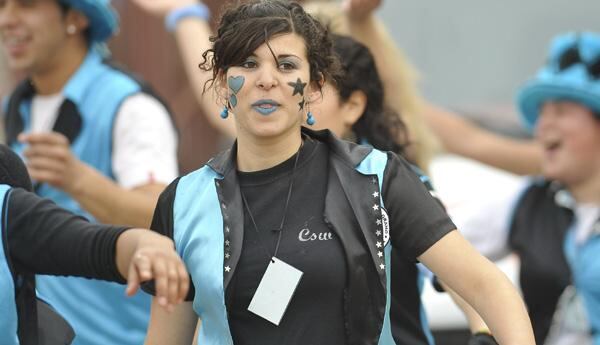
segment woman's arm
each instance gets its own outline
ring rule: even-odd
[[[406,57],[399,48],[382,23],[373,15],[373,11],[381,4],[382,0],[348,0],[344,2],[346,16],[343,25],[337,26],[368,47],[374,57],[385,88],[386,102],[395,110],[400,112],[417,144],[419,163],[426,162],[437,149],[438,139],[445,150],[463,156],[521,175],[539,173],[541,156],[541,150],[533,141],[517,140],[502,136],[481,128],[456,114],[430,104],[420,96],[416,86],[417,80],[417,73]]]
[[[371,13],[379,6],[382,0],[351,0],[344,3],[342,8],[337,3],[308,1],[304,6],[308,12],[315,15],[321,20],[329,25],[333,31],[339,34],[350,36],[368,47],[374,58],[384,86],[385,103],[393,110],[399,113],[407,127],[417,165],[426,171],[431,158],[439,149],[439,143],[420,115],[422,108],[422,100],[416,87],[417,73],[396,45],[383,26]]]
[[[189,287],[189,277],[183,263],[175,251],[173,241],[168,238],[145,229],[132,229],[92,223],[61,208],[52,202],[22,189],[14,189],[10,191],[5,229],[8,240],[8,253],[15,274],[23,273],[79,276],[123,283],[126,279],[128,283],[127,294],[132,295],[136,292],[141,281],[155,280],[156,291],[162,306],[166,307],[182,302],[186,295]]]
[[[480,127],[468,120],[456,114],[431,104],[426,103],[422,114],[427,123],[438,137],[446,150],[453,153],[476,160],[503,170],[522,175],[534,175],[540,173],[542,150],[534,140],[518,140],[502,136]]]
[[[206,82],[212,78],[212,72],[201,70],[198,66],[204,60],[202,56],[204,52],[212,47],[209,37],[213,34],[208,21],[196,16],[190,16],[182,19],[177,23],[174,33],[188,78],[194,90],[195,95],[198,102],[209,123],[223,134],[234,138],[236,134],[235,123],[231,116],[226,119],[222,119],[219,115],[225,105],[220,105],[216,93],[210,89],[204,92]],[[145,11],[160,17],[164,17],[174,10],[197,4],[199,0],[134,0],[132,1]]]
[[[535,344],[530,321],[523,301],[515,288],[505,275],[498,270],[495,265],[482,256],[456,231],[452,231],[443,237],[417,258],[423,263],[451,288],[455,291],[481,315],[499,343],[505,345],[512,344],[516,345]]]
[[[191,345],[194,338],[194,334],[198,323],[198,318],[193,310],[191,301],[182,303],[175,307],[171,313],[162,308],[155,297],[152,303],[150,320],[145,345],[162,345],[166,344],[173,345]]]

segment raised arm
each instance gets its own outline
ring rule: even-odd
[[[219,115],[223,109],[224,104],[219,104],[215,93],[211,90],[205,91],[206,82],[212,78],[212,74],[199,68],[199,64],[204,60],[202,56],[205,51],[211,48],[209,38],[212,34],[208,19],[208,11],[206,18],[196,15],[190,15],[184,16],[175,23],[174,33],[188,78],[193,88],[197,100],[209,123],[223,134],[235,138],[235,123],[232,117],[223,120]],[[201,2],[194,0],[131,0],[142,9],[149,13],[162,18],[176,11],[180,11],[191,6],[204,6]]]
[[[333,18],[334,30],[347,34],[364,44],[370,49],[375,59],[385,88],[386,102],[401,114],[412,134],[412,138],[416,141],[420,163],[429,159],[437,150],[438,140],[445,150],[463,156],[518,174],[538,174],[541,152],[535,143],[531,141],[511,139],[481,128],[457,114],[430,104],[421,97],[417,89],[417,73],[406,57],[389,34],[384,25],[372,14],[381,4],[383,0],[347,0],[342,3],[343,15],[335,4],[315,4],[308,7],[327,18]]]
[[[315,15],[330,26],[334,32],[344,35],[349,35],[369,48],[375,59],[384,87],[386,105],[400,114],[408,129],[409,135],[415,151],[416,162],[422,169],[427,170],[430,159],[439,150],[439,143],[420,115],[422,107],[422,101],[416,88],[417,73],[395,44],[381,23],[371,14],[380,4],[382,0],[354,0],[344,2],[341,7],[338,3],[322,2],[308,2],[305,6],[308,11]]]
[[[542,150],[534,140],[519,140],[506,137],[484,129],[459,115],[433,105],[426,103],[422,114],[425,120],[438,137],[446,150],[516,174],[525,175],[534,175],[540,173],[541,156]]]

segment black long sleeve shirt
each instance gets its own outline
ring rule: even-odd
[[[125,281],[118,271],[115,260],[116,252],[116,242],[119,236],[126,228],[92,223],[61,208],[52,202],[17,187],[7,193],[3,208],[4,222],[4,249],[13,274],[36,274],[69,275],[124,283]]]

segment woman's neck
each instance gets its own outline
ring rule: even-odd
[[[250,172],[264,170],[280,164],[295,154],[300,148],[302,141],[300,131],[295,135],[291,135],[269,138],[261,138],[257,141],[256,138],[247,138],[239,137],[237,145],[237,162],[238,170],[245,172]]]

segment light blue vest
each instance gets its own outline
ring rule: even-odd
[[[181,178],[178,184],[173,208],[174,226],[174,240],[177,251],[184,261],[191,275],[195,290],[193,308],[202,321],[197,344],[208,345],[229,345],[233,344],[228,322],[224,290],[224,271],[227,267],[224,255],[224,241],[222,213],[216,184],[222,183],[223,177],[208,166],[204,167]],[[387,161],[387,155],[381,151],[373,150],[356,169],[361,174],[378,176],[380,191],[383,184],[383,176]],[[390,282],[388,278],[386,315],[379,343],[381,345],[390,345],[395,344],[391,335],[389,315],[390,301]],[[387,268],[389,269],[392,248],[389,242],[385,251]]]
[[[6,198],[9,193],[10,187],[6,185],[0,185],[0,210],[4,211],[0,217],[0,307],[0,327],[1,343],[4,345],[18,345],[19,341],[17,336],[18,322],[18,318],[15,300],[15,287],[12,275],[8,265],[7,256],[4,249],[4,243],[8,229],[6,229],[7,220],[7,216],[6,212],[8,204]]]
[[[593,345],[600,345],[600,262],[598,254],[600,251],[600,234],[593,235],[582,244],[577,244],[575,240],[575,235],[574,231],[569,231],[566,236],[565,247],[565,253],[571,269],[575,286],[583,301],[591,327],[595,332],[593,335]]]
[[[149,318],[151,300],[149,295],[139,291],[134,297],[129,298],[125,296],[123,285],[80,278],[67,277],[36,276],[38,295],[51,303],[56,310],[68,320],[77,334],[73,345],[105,345],[109,344],[130,345],[138,345],[143,343]],[[130,77],[102,63],[101,55],[91,51],[78,70],[69,81],[63,90],[65,98],[75,103],[82,118],[83,125],[80,133],[71,146],[72,152],[81,160],[107,176],[113,179],[112,161],[113,128],[115,117],[121,104],[127,97],[141,91],[140,86]],[[95,219],[67,194],[44,183],[37,191],[40,196],[52,199],[58,205],[93,221]],[[19,104],[26,132],[30,129],[30,121],[31,100]],[[23,150],[22,145],[18,143],[12,146],[18,153]]]

